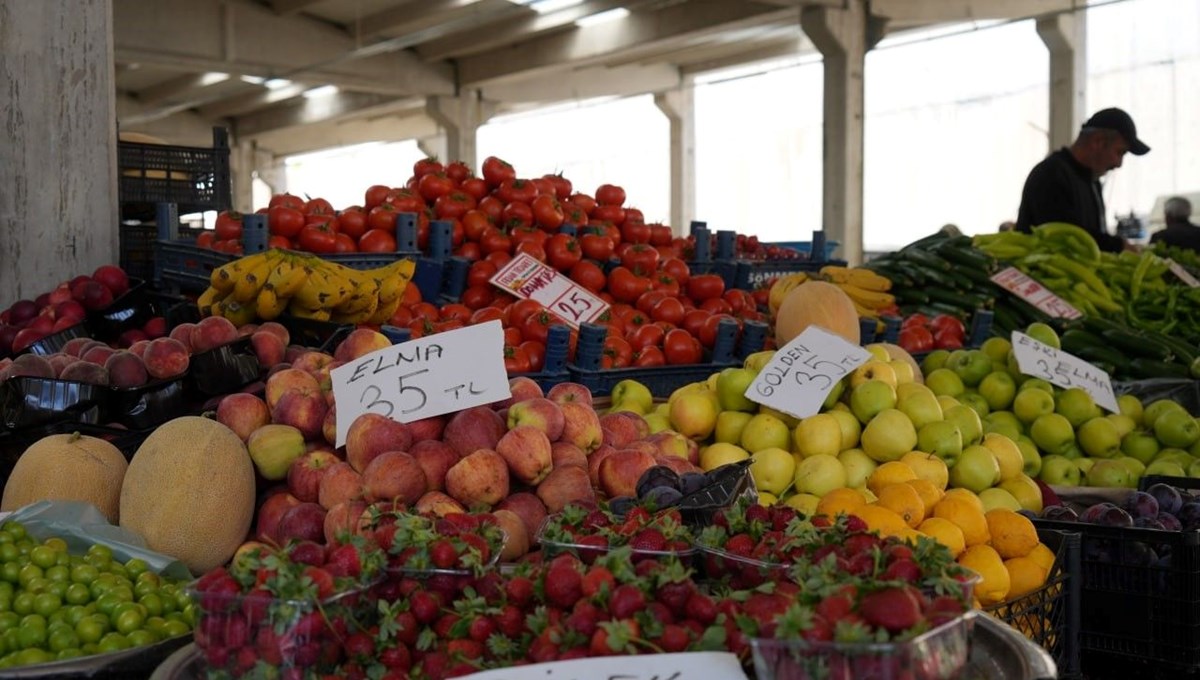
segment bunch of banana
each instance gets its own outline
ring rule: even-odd
[[[402,302],[403,293],[415,270],[415,263],[410,260],[399,260],[383,267],[370,270],[356,270],[309,254],[274,249],[237,259],[213,270],[210,277],[210,286],[198,299],[201,315],[221,315],[237,325],[276,319],[285,312],[295,317],[347,324],[382,324],[388,321]]]
[[[885,309],[895,305],[895,297],[888,293],[892,285],[891,279],[865,268],[853,268],[829,265],[820,270],[821,278],[840,287],[854,303],[860,317],[879,319]]]
[[[801,272],[786,275],[779,278],[772,284],[768,294],[768,305],[771,318],[774,318],[777,311],[787,294],[797,287],[801,285],[809,279],[808,274]]]

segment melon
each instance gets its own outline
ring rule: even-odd
[[[887,352],[892,360],[902,360],[911,365],[913,369],[914,377],[914,382],[923,384],[923,374],[919,364],[911,354],[904,349],[893,343],[879,343]]]
[[[789,292],[779,307],[775,319],[776,344],[781,348],[810,326],[815,325],[840,336],[855,345],[860,344],[860,325],[857,311],[851,298],[836,285],[821,281],[808,281]]]
[[[117,524],[122,485],[128,464],[122,452],[105,440],[73,433],[47,436],[32,444],[18,459],[6,483],[0,505],[0,511],[12,511],[38,501],[48,500],[81,501],[94,505],[113,524]]]
[[[226,426],[207,418],[188,416],[174,419],[161,426],[146,439],[130,461],[120,494],[120,526],[142,536],[149,548],[178,559],[196,574],[202,574],[227,562],[245,539],[251,524],[255,501],[255,473],[248,451],[239,436]]]

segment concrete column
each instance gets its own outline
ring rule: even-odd
[[[440,134],[435,136],[422,138],[417,140],[418,149],[428,157],[440,159],[444,162],[449,158],[450,154],[448,148],[447,138],[445,134]],[[468,163],[473,167],[475,163]]]
[[[695,115],[694,88],[692,82],[684,82],[679,88],[655,94],[655,104],[668,119],[670,127],[670,223],[676,235],[683,235],[687,224],[696,217],[695,196],[696,186],[695,163]]]
[[[477,128],[482,125],[496,113],[496,104],[483,100],[478,90],[465,92],[457,96],[436,96],[428,98],[426,105],[427,114],[436,121],[445,133],[445,156],[439,157],[443,162],[462,161],[474,170],[478,170],[476,135]]]
[[[116,123],[111,0],[5,0],[0,3],[0,126],[4,136],[0,146],[0,307],[50,290],[56,283],[118,261],[118,207],[116,161]]]
[[[1084,119],[1086,103],[1087,82],[1086,17],[1084,10],[1073,12],[1056,14],[1036,20],[1036,28],[1039,36],[1048,48],[1050,55],[1049,119],[1049,145],[1051,150],[1068,145],[1074,140]]]
[[[254,209],[253,202],[253,181],[256,162],[256,152],[254,142],[250,141],[243,141],[235,143],[231,151],[232,199],[232,208],[237,211],[244,212],[250,212]]]
[[[801,14],[801,27],[823,55],[824,74],[823,177],[823,225],[827,239],[841,242],[840,254],[853,265],[861,263],[863,251],[863,142],[864,120],[864,59],[868,48],[867,13],[864,0],[848,0],[845,8],[805,7]]]

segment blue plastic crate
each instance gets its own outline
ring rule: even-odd
[[[156,245],[155,279],[157,286],[172,286],[184,291],[200,293],[210,286],[211,271],[235,259],[235,255],[198,247],[194,241],[159,241]]]
[[[555,385],[568,381],[572,378],[567,366],[568,358],[571,328],[564,324],[558,324],[550,327],[547,338],[546,354],[542,371],[534,373],[524,373],[509,375],[510,379],[517,377],[527,377],[537,382],[543,391],[547,391]]]

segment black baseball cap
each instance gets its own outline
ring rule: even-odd
[[[1130,115],[1119,108],[1108,108],[1097,112],[1084,124],[1082,128],[1103,129],[1112,130],[1118,132],[1128,145],[1131,153],[1138,156],[1144,155],[1150,151],[1150,147],[1138,139],[1135,125]]]

